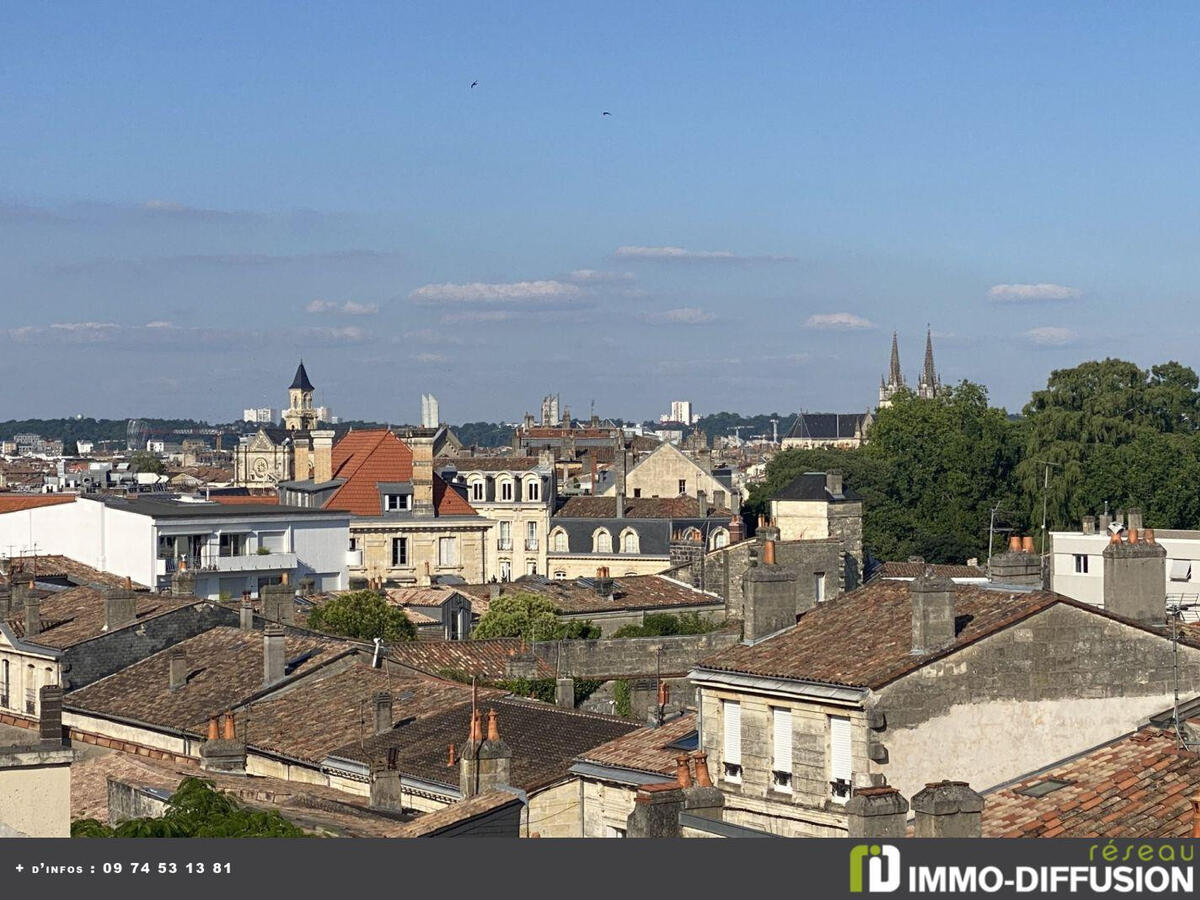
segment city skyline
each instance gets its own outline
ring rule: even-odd
[[[169,416],[180,410],[215,421],[242,404],[278,406],[276,385],[301,354],[310,360],[323,401],[345,418],[412,419],[421,393],[433,390],[455,421],[517,419],[551,383],[580,415],[592,401],[611,414],[653,420],[670,397],[689,396],[701,410],[869,408],[896,328],[906,377],[917,373],[925,327],[932,326],[943,380],[985,383],[994,403],[1016,413],[1052,370],[1111,355],[1149,364],[1188,357],[1200,326],[1194,307],[1196,213],[1180,200],[1198,180],[1191,162],[1199,127],[1174,113],[1190,96],[1190,48],[1198,26],[1176,6],[1137,16],[1072,4],[975,9],[946,6],[842,9],[764,5],[734,12],[717,5],[581,10],[529,5],[517,13],[476,5],[426,11],[234,8],[224,17],[131,4],[104,15],[79,5],[68,18],[31,6],[10,17],[1,109],[9,126],[0,144],[0,285],[8,315],[0,336],[0,371],[11,386],[7,415]],[[1013,41],[1022,44],[1021,67],[1010,65]]]

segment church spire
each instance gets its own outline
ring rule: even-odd
[[[935,396],[938,392],[939,384],[938,377],[935,369],[932,342],[931,329],[927,329],[927,336],[923,369],[921,374],[918,392],[920,396],[927,398]]]
[[[900,365],[897,334],[894,330],[892,341],[888,385],[895,388],[904,383]]]

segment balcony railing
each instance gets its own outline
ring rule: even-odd
[[[225,556],[214,554],[204,554],[198,557],[193,556],[158,559],[159,574],[172,575],[186,563],[187,570],[201,572],[224,572],[265,571],[297,568],[297,558],[295,553],[285,552],[270,552]]]
[[[527,538],[525,541],[525,549],[531,551],[537,550],[539,546],[539,542],[538,538]]]
[[[498,549],[504,551],[512,551],[512,539],[511,538],[498,538],[497,543]]]

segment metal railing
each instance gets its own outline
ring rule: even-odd
[[[498,538],[497,543],[498,549],[504,551],[511,551],[512,547],[512,538]]]
[[[537,550],[539,546],[539,542],[538,538],[527,538],[525,541],[525,550]]]

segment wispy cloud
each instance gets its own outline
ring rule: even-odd
[[[615,272],[591,269],[578,269],[570,272],[565,279],[576,284],[589,285],[618,284],[627,284],[636,280],[635,274],[628,272]]]
[[[1065,346],[1075,341],[1079,335],[1072,330],[1064,327],[1054,326],[1041,326],[1030,329],[1024,333],[1027,339],[1038,346]]]
[[[612,255],[616,258],[621,259],[655,261],[699,262],[794,262],[796,257],[780,255],[744,255],[726,250],[689,250],[681,247],[665,246],[654,247],[625,245],[617,248]]]
[[[442,315],[440,319],[440,324],[466,324],[509,321],[514,317],[514,313],[506,310],[474,310],[449,313]]]
[[[716,319],[715,314],[696,307],[680,307],[663,311],[644,313],[639,316],[642,321],[651,324],[674,325],[698,325],[708,323]]]
[[[304,307],[306,311],[313,314],[336,313],[348,315],[373,315],[379,312],[378,304],[367,304],[350,301],[339,303],[335,301],[313,300]]]
[[[357,326],[346,326],[344,327],[317,327],[303,329],[303,334],[311,339],[327,343],[358,343],[364,341],[369,334],[366,330]]]
[[[50,268],[51,273],[62,275],[89,275],[106,271],[117,271],[135,274],[145,272],[197,268],[254,269],[302,265],[355,266],[392,262],[401,256],[395,252],[358,249],[296,254],[229,253],[225,254],[194,254],[141,258],[102,258],[55,265]]]
[[[805,323],[806,328],[817,330],[855,330],[870,329],[876,326],[866,318],[847,312],[836,312],[832,313],[816,314],[809,316]]]
[[[583,291],[576,285],[556,280],[540,280],[505,283],[487,283],[481,282],[428,284],[414,290],[409,296],[413,302],[430,305],[453,304],[536,304],[560,302],[579,297]]]
[[[131,211],[152,218],[205,223],[228,223],[252,221],[264,218],[263,214],[239,210],[224,210],[191,206],[173,201],[154,198],[135,207]],[[122,210],[114,205],[113,209]]]
[[[991,287],[988,292],[988,297],[995,301],[1018,302],[1058,301],[1075,299],[1081,296],[1083,292],[1077,288],[1052,283],[1014,284],[998,284]]]

